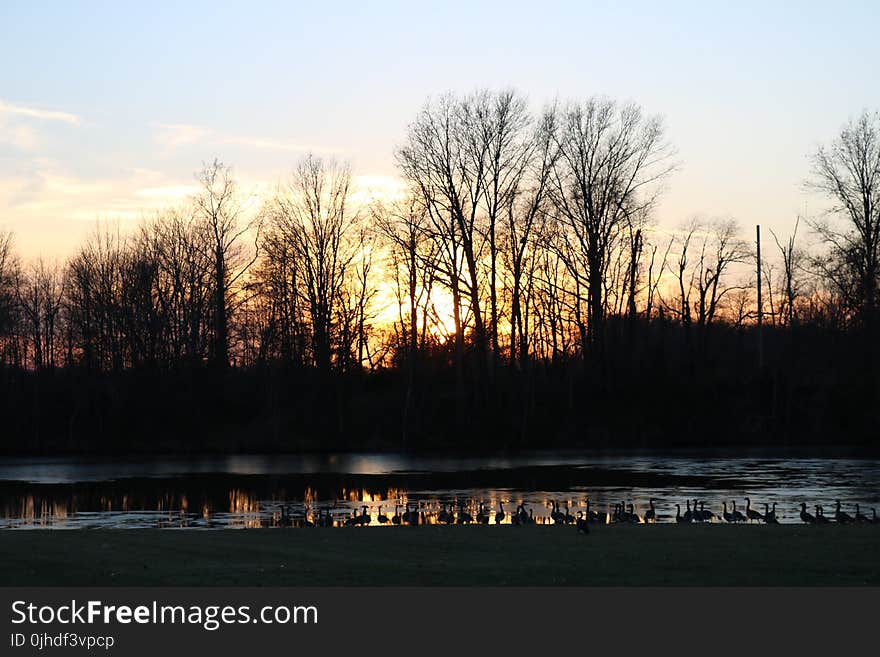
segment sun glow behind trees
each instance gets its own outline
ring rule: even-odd
[[[243,193],[230,168],[217,161],[204,167],[193,187],[170,190],[190,199],[143,221],[133,232],[103,224],[63,267],[40,261],[22,264],[15,257],[10,236],[4,237],[0,270],[4,292],[3,354],[5,362],[36,369],[74,363],[109,370],[147,365],[169,367],[182,362],[248,365],[272,361],[324,370],[354,371],[412,362],[420,354],[446,348],[457,365],[475,354],[490,376],[494,362],[525,368],[530,360],[552,361],[601,355],[608,318],[650,322],[667,317],[682,325],[747,324],[755,319],[752,245],[732,219],[683,218],[680,231],[659,231],[652,224],[652,209],[677,166],[673,147],[665,140],[663,122],[635,106],[599,98],[557,103],[536,112],[517,91],[503,90],[430,98],[395,151],[401,178],[354,178],[347,163],[308,154],[278,186]],[[780,258],[768,258],[765,273],[770,323],[792,323],[799,314],[830,314],[845,322],[858,299],[843,300],[794,262],[806,259],[790,240],[785,248],[778,240]],[[837,264],[837,290],[845,283],[846,256],[839,248],[828,256]]]

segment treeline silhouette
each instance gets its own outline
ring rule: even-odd
[[[598,98],[549,106],[536,114],[516,90],[441,96],[426,103],[395,153],[406,194],[356,202],[349,165],[308,155],[299,162],[288,181],[255,203],[238,188],[231,169],[215,159],[198,173],[198,190],[186,205],[164,211],[127,232],[103,225],[62,265],[20,262],[10,233],[0,234],[0,400],[3,452],[262,451],[361,449],[877,444],[877,289],[880,270],[880,115],[865,113],[814,154],[810,185],[829,198],[829,213],[808,219],[812,244],[803,247],[796,221],[790,236],[763,241],[763,258],[731,218],[691,218],[671,233],[651,226],[652,210],[677,163],[661,122],[636,106]]]

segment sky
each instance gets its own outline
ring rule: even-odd
[[[50,2],[1,0],[0,21],[0,229],[11,229],[24,258],[65,259],[100,220],[133,225],[159,208],[181,202],[193,191],[195,170],[216,157],[233,166],[244,190],[252,195],[285,178],[306,151],[350,161],[361,189],[378,192],[395,186],[394,147],[402,142],[407,126],[429,95],[516,86],[538,110],[545,102],[600,95],[640,104],[649,113],[663,116],[681,166],[671,179],[654,218],[659,227],[674,228],[695,215],[736,218],[749,234],[756,223],[787,234],[798,215],[819,213],[823,201],[804,191],[811,153],[865,109],[880,110],[878,2],[529,2],[185,2]]]

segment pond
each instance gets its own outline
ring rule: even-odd
[[[632,504],[636,514],[642,518],[653,498],[658,522],[674,522],[678,503],[684,513],[686,500],[698,500],[720,517],[724,502],[745,513],[746,497],[758,512],[775,503],[779,522],[799,522],[800,503],[807,502],[810,512],[819,503],[831,517],[836,499],[853,516],[857,503],[868,518],[880,503],[880,459],[751,453],[603,454],[580,452],[533,452],[524,454],[487,456],[467,455],[341,454],[303,455],[239,455],[222,457],[131,459],[20,458],[0,460],[0,528],[39,529],[110,528],[247,528],[303,525],[330,517],[334,525],[344,525],[353,514],[366,515],[371,525],[380,525],[380,514],[389,519],[409,508],[418,514],[418,522],[435,523],[445,510],[477,516],[482,505],[494,525],[496,512],[503,505],[506,524],[519,504],[526,507],[538,523],[550,523],[554,503],[573,516],[589,508],[609,520],[617,503]]]

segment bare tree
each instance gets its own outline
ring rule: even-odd
[[[496,93],[480,91],[465,99],[462,105],[464,117],[463,134],[466,152],[475,170],[483,174],[478,181],[485,210],[485,223],[483,230],[489,251],[488,285],[489,289],[489,336],[493,359],[496,363],[500,357],[499,338],[499,271],[500,231],[503,218],[507,216],[508,230],[515,221],[515,205],[536,144],[536,135],[532,129],[526,99],[511,88]],[[537,208],[541,204],[545,186],[546,175],[538,181]],[[525,225],[532,224],[536,210],[526,207],[525,211],[532,214],[523,221]]]
[[[59,319],[62,305],[63,285],[58,265],[47,265],[41,257],[24,273],[18,286],[18,301],[27,326],[30,342],[31,364],[35,369],[54,368],[58,361],[59,332]]]
[[[880,279],[880,113],[864,112],[859,118],[846,124],[829,147],[820,147],[812,157],[812,178],[808,183],[809,187],[826,195],[832,203],[825,218],[811,222],[813,227],[828,248],[827,254],[816,262],[821,271],[863,323],[871,329],[876,326],[878,303],[878,283]]]
[[[687,225],[681,236],[675,240],[679,243],[675,272],[678,289],[677,306],[666,305],[667,309],[678,315],[685,326],[695,323],[700,326],[710,326],[716,318],[722,301],[729,294],[743,286],[729,284],[727,278],[730,268],[735,264],[744,262],[749,254],[748,246],[738,235],[738,224],[732,219],[703,220],[695,217]]]
[[[342,295],[351,273],[351,266],[360,246],[354,238],[360,216],[349,208],[351,177],[350,166],[308,155],[297,166],[288,184],[282,186],[267,206],[267,213],[274,227],[289,246],[301,274],[297,289],[307,304],[312,333],[311,340],[315,363],[320,371],[330,372],[334,324],[341,309]]]
[[[674,168],[671,148],[665,141],[663,124],[659,118],[645,116],[640,108],[633,104],[620,105],[610,100],[592,98],[582,103],[572,103],[559,110],[554,138],[559,152],[552,178],[552,190],[559,217],[565,226],[565,256],[572,275],[585,286],[588,317],[586,338],[590,346],[601,347],[607,301],[606,275],[634,217],[644,216],[654,204],[660,189],[659,184]]]
[[[212,325],[210,309],[215,296],[215,253],[212,246],[213,233],[192,208],[169,209],[150,222],[143,224],[137,238],[137,251],[149,253],[156,263],[156,278],[154,282],[154,291],[163,323],[164,360],[170,365],[183,361],[191,363],[203,362],[209,356]]]
[[[438,243],[432,236],[425,206],[421,198],[410,196],[400,201],[389,205],[377,204],[372,209],[374,220],[387,245],[389,253],[389,267],[393,275],[393,281],[399,311],[398,316],[401,335],[406,336],[402,342],[406,345],[407,362],[415,363],[423,347],[424,330],[420,331],[429,313],[431,295],[436,275],[438,252]],[[404,307],[408,308],[406,316],[402,315]]]
[[[193,199],[198,217],[206,226],[210,237],[213,260],[213,333],[211,358],[214,364],[220,367],[227,367],[229,363],[229,326],[230,294],[234,285],[258,258],[259,224],[243,221],[244,208],[230,167],[215,159],[212,163],[204,166],[197,176],[201,189]],[[254,250],[248,260],[241,240],[249,231],[254,233]]]
[[[800,293],[800,284],[797,278],[797,272],[801,267],[803,255],[796,247],[797,234],[800,218],[797,219],[793,230],[786,243],[782,244],[776,234],[770,230],[782,258],[783,272],[783,303],[779,313],[784,324],[790,327],[796,323],[797,319],[796,303]]]
[[[121,302],[123,283],[122,275],[125,244],[118,227],[100,225],[69,261],[66,270],[66,301],[69,329],[75,335],[80,347],[81,361],[87,369],[107,369],[120,370],[126,366],[125,327]]]
[[[538,123],[529,127],[530,133],[528,139],[521,147],[515,177],[509,181],[508,201],[505,207],[506,219],[504,225],[507,249],[507,267],[509,271],[509,280],[506,286],[510,300],[510,363],[523,366],[529,354],[528,310],[533,276],[538,260],[538,253],[545,247],[535,242],[535,235],[540,234],[551,210],[549,200],[549,180],[557,152],[552,141],[554,116],[549,112],[544,114]]]
[[[449,287],[453,297],[457,359],[460,363],[463,353],[464,329],[461,293],[466,296],[474,323],[474,344],[479,353],[486,354],[486,334],[480,292],[480,263],[482,244],[478,221],[488,156],[488,146],[471,133],[467,105],[452,95],[446,95],[434,102],[428,102],[408,130],[406,144],[395,152],[399,168],[416,193],[423,198],[437,237],[443,245],[443,261]]]
[[[18,323],[18,310],[16,288],[16,283],[21,277],[21,265],[13,249],[13,236],[11,232],[5,231],[0,231],[0,363],[14,363],[18,364],[17,343],[15,339],[16,327]]]

